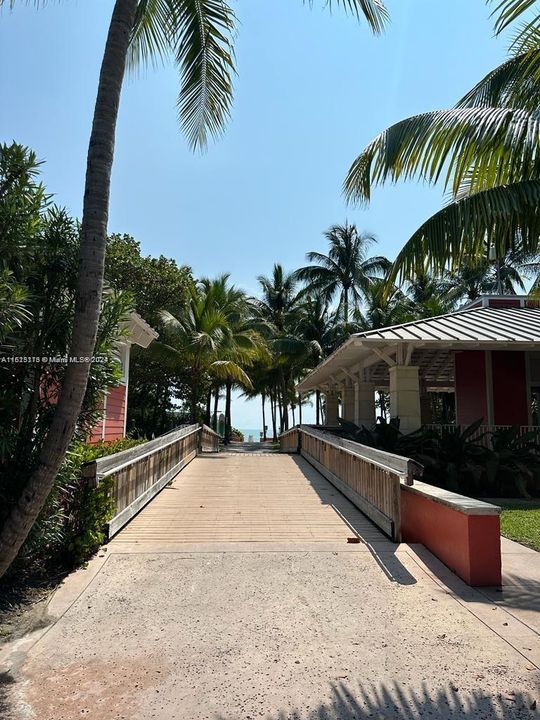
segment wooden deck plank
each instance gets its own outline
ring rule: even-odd
[[[317,542],[345,542],[355,534],[370,543],[387,541],[377,528],[336,489],[302,458],[282,454],[262,455],[222,454],[199,456],[177,476],[171,486],[166,488],[111,540],[112,545],[128,544],[149,545],[168,543],[227,542],[283,542],[294,543]]]

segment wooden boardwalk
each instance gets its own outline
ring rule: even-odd
[[[357,536],[369,543],[387,541],[377,528],[336,489],[301,457],[282,454],[232,454],[222,453],[198,456],[110,542],[120,551],[122,546],[155,549],[159,545],[172,545],[180,543],[229,543],[233,542],[312,543],[337,542],[345,544],[349,538]]]

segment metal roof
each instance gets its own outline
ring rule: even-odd
[[[308,391],[328,383],[342,381],[355,372],[367,366],[373,367],[384,362],[380,354],[394,355],[407,352],[412,364],[419,364],[419,354],[426,352],[471,349],[540,349],[540,309],[531,307],[474,307],[460,310],[449,314],[360,333],[354,334],[331,355],[309,374],[296,388],[300,391]]]
[[[356,334],[356,338],[413,341],[437,341],[512,342],[527,341],[540,342],[540,308],[504,307],[477,307],[427,319],[413,321],[402,324]]]

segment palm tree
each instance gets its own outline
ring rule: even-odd
[[[221,132],[229,115],[232,101],[232,77],[235,71],[233,45],[235,17],[226,0],[115,0],[101,68],[88,151],[81,232],[81,246],[75,317],[69,354],[73,357],[91,357],[95,348],[101,306],[111,177],[117,117],[126,66],[172,57],[182,75],[178,102],[180,120],[191,147],[204,147],[209,134],[215,136]],[[74,431],[85,393],[90,369],[89,363],[73,363],[68,367],[50,429],[39,454],[38,462],[17,502],[8,515],[0,532],[0,578],[15,557],[48,497]],[[374,32],[381,32],[388,17],[382,0],[337,0],[345,9],[365,18]],[[7,0],[0,0],[1,7]]]
[[[504,258],[509,250],[537,253],[540,234],[540,118],[537,113],[540,96],[540,14],[536,13],[518,34],[512,45],[510,59],[487,75],[453,109],[436,111],[408,118],[391,127],[375,138],[354,162],[345,181],[345,192],[351,201],[368,201],[374,184],[416,176],[424,181],[435,183],[440,180],[450,192],[451,202],[428,220],[414,233],[397,257],[390,280],[400,277],[412,279],[420,267],[438,273],[455,269],[468,258],[476,260],[486,257]],[[495,31],[499,34],[527,10],[538,4],[538,0],[494,0],[499,16]]]
[[[204,386],[211,377],[215,383],[228,385],[234,381],[250,388],[251,382],[242,365],[248,363],[256,348],[256,339],[251,331],[242,327],[234,318],[239,309],[226,305],[223,290],[228,276],[223,276],[214,282],[203,280],[198,286],[191,289],[189,303],[182,316],[176,317],[167,311],[163,311],[162,316],[169,335],[169,342],[155,341],[149,354],[172,367],[188,369],[190,380],[190,418],[193,423],[199,420],[199,404]],[[234,288],[229,288],[231,295],[237,297],[236,304],[240,303],[242,293]]]
[[[409,304],[409,310],[412,314],[414,318],[428,318],[449,313],[454,309],[456,300],[453,291],[453,285],[449,277],[445,275],[438,277],[428,272],[423,271],[417,273],[413,282],[409,283],[407,290],[407,297]]]
[[[306,254],[307,260],[314,264],[300,268],[294,275],[297,279],[308,283],[308,288],[321,291],[329,302],[339,293],[339,307],[345,325],[349,320],[350,301],[352,300],[354,309],[358,306],[358,302],[365,295],[370,283],[388,271],[391,263],[384,257],[368,257],[368,250],[376,241],[372,235],[359,233],[355,225],[346,223],[343,225],[334,225],[324,233],[330,245],[328,254],[312,251]]]
[[[395,286],[389,291],[386,279],[378,279],[371,284],[367,291],[364,301],[363,307],[356,310],[353,316],[353,327],[355,331],[362,332],[387,327],[405,322],[414,319],[414,315],[410,301],[401,289]]]

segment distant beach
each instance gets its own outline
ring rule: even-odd
[[[238,428],[239,431],[243,433],[245,441],[248,442],[250,434],[253,438],[253,442],[260,442],[260,434],[263,429],[257,428]]]

